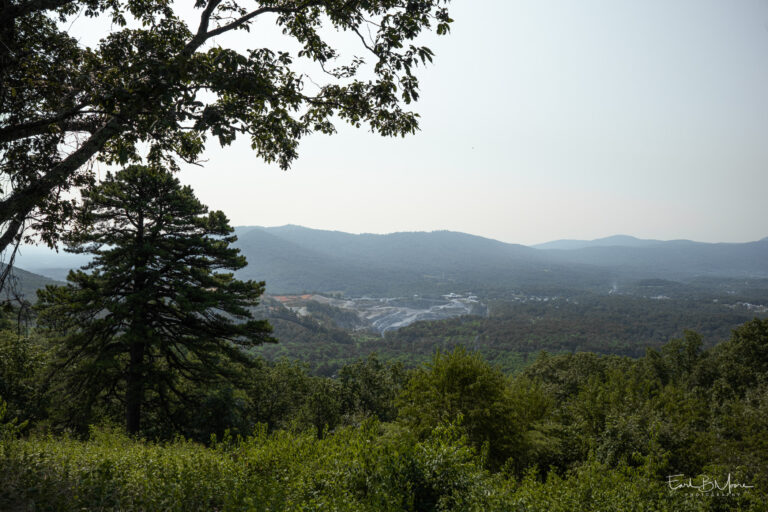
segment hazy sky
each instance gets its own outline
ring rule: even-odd
[[[447,229],[467,232],[510,242],[531,244],[559,238],[594,238],[620,233],[659,239],[686,238],[703,241],[749,241],[768,235],[768,0],[457,0],[452,5],[453,28],[450,37],[429,39],[437,55],[434,65],[422,71],[422,97],[415,107],[422,117],[420,134],[404,139],[388,139],[340,125],[337,136],[312,136],[303,141],[299,158],[288,173],[257,160],[246,139],[224,150],[210,143],[205,168],[186,168],[181,176],[211,208],[223,210],[235,225],[275,225],[290,224],[360,233]],[[256,41],[267,29],[249,34]]]

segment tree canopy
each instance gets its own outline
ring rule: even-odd
[[[418,115],[403,107],[418,98],[419,83],[414,70],[432,59],[432,50],[415,42],[426,29],[446,34],[451,22],[445,0],[265,0],[253,1],[195,0],[196,21],[190,24],[168,1],[108,0],[21,0],[0,3],[0,246],[0,252],[20,240],[29,226],[50,245],[57,240],[57,227],[71,215],[74,207],[65,192],[91,182],[90,164],[95,160],[122,165],[143,160],[175,168],[179,159],[192,162],[200,156],[209,135],[225,146],[239,136],[248,136],[257,155],[286,169],[296,157],[299,140],[311,132],[334,133],[337,119],[389,136],[410,134],[418,128]],[[255,30],[248,51],[220,46],[215,38],[230,31],[250,30],[255,21],[267,17],[301,48],[295,53],[265,46]],[[113,29],[95,48],[83,47],[67,29],[70,19],[77,16],[110,18]],[[332,32],[348,32],[358,41],[364,57],[340,54],[327,37]],[[299,63],[311,62],[316,74],[300,72]]]
[[[479,355],[466,352],[461,346],[448,354],[436,353],[431,364],[414,372],[399,399],[399,419],[421,436],[427,435],[440,424],[459,420],[471,443],[480,449],[487,443],[489,463],[497,466],[517,451],[522,451],[522,431],[518,419],[512,414],[507,397],[507,384],[504,374],[484,361]]]
[[[142,408],[149,403],[156,409],[166,410],[172,402],[186,399],[184,383],[202,384],[237,376],[231,364],[248,364],[252,361],[242,348],[274,340],[269,336],[271,329],[266,321],[253,319],[249,308],[257,304],[265,283],[243,282],[220,270],[235,270],[246,266],[245,258],[228,245],[236,239],[222,211],[209,212],[168,170],[133,165],[105,179],[101,184],[85,191],[83,205],[77,211],[75,229],[65,237],[72,251],[94,253],[94,260],[83,269],[69,273],[67,286],[49,286],[39,292],[40,324],[59,336],[57,368],[67,372],[68,396],[78,396],[88,409],[98,401],[118,401],[125,406],[127,430],[132,433],[139,431]]]

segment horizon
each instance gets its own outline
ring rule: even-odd
[[[444,232],[461,234],[488,239],[507,244],[518,245],[534,248],[541,245],[558,242],[593,242],[620,237],[624,237],[642,241],[651,241],[666,242],[683,241],[706,244],[742,244],[758,242],[768,239],[768,235],[754,239],[738,241],[706,241],[689,238],[678,238],[668,239],[649,237],[641,237],[626,233],[615,233],[593,238],[584,238],[568,237],[545,240],[533,243],[524,243],[512,240],[505,240],[481,234],[451,229],[432,229],[412,230],[406,229],[383,232],[363,231],[357,232],[331,228],[315,227],[290,223],[270,226],[255,224],[235,224],[230,222],[231,228],[250,228],[273,229],[292,227],[318,231],[341,233],[353,235],[371,235],[384,236],[405,233],[429,233]],[[18,247],[21,251],[30,250],[35,251],[39,249],[53,251],[43,243],[35,244],[22,244]],[[63,245],[59,245],[60,253],[71,254],[64,251]]]
[[[615,233],[588,239],[582,238],[569,237],[554,239],[550,239],[539,242],[528,244],[515,241],[504,240],[485,235],[452,229],[399,230],[384,232],[376,232],[366,231],[356,232],[330,228],[317,228],[297,224],[287,223],[287,224],[267,226],[255,224],[232,224],[232,228],[259,228],[270,229],[290,227],[296,227],[319,231],[323,231],[343,233],[355,235],[388,235],[402,233],[425,233],[444,232],[459,233],[493,240],[509,244],[523,245],[530,247],[546,244],[551,242],[570,241],[578,241],[591,242],[620,237],[628,237],[637,240],[644,240],[664,242],[681,241],[687,241],[696,243],[719,244],[736,244],[758,242],[768,238],[768,235],[754,239],[737,241],[709,241],[697,240],[690,238],[676,238],[668,239],[649,237],[641,237],[626,233]]]

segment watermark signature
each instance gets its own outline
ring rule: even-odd
[[[717,480],[705,475],[701,475],[699,479],[686,478],[681,474],[667,476],[667,484],[671,492],[685,490],[694,491],[703,495],[714,496],[727,496],[740,494],[742,490],[751,489],[755,486],[735,481],[729,472],[727,478],[722,483]]]

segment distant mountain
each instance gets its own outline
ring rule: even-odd
[[[49,284],[61,284],[61,283],[43,276],[14,267],[1,294],[3,299],[13,297],[17,294],[32,302],[36,301],[36,291],[44,287]],[[0,265],[0,272],[4,269],[5,265]]]
[[[87,264],[91,259],[90,255],[68,253],[61,249],[58,252],[46,246],[23,245],[19,248],[14,263],[16,267],[59,281],[65,281],[68,273],[72,269],[79,268]]]
[[[380,267],[401,268],[405,266],[423,271],[449,271],[458,265],[463,267],[472,260],[481,261],[485,263],[505,266],[512,262],[520,262],[535,259],[535,252],[523,245],[509,244],[490,239],[458,232],[445,231],[423,232],[401,232],[383,235],[373,234],[363,234],[357,235],[334,231],[316,230],[291,225],[273,228],[263,228],[266,232],[307,249],[321,253],[332,258],[362,262],[373,262]]]
[[[615,282],[649,279],[687,280],[701,277],[768,278],[768,240],[747,243],[717,244],[677,240],[670,241],[646,240],[624,235],[619,235],[587,242],[577,241],[550,243],[549,249],[533,248],[451,231],[394,233],[386,235],[365,234],[357,235],[335,231],[315,230],[291,225],[273,228],[238,228],[241,247],[251,263],[248,272],[261,275],[274,290],[311,291],[335,290],[350,294],[442,293],[448,291],[522,288],[551,290],[602,289]]]
[[[309,291],[348,291],[352,287],[364,293],[380,294],[387,285],[381,283],[385,278],[374,268],[366,267],[365,262],[357,262],[327,255],[321,252],[273,234],[263,228],[236,228],[238,239],[235,245],[246,257],[249,263],[247,267],[237,272],[239,279],[267,280],[269,291],[275,293],[285,293]],[[362,278],[363,284],[359,282]]]
[[[270,292],[338,291],[351,295],[366,295],[438,294],[475,288],[553,285],[560,280],[584,280],[583,271],[541,260],[536,250],[520,245],[508,244],[481,237],[449,231],[425,232],[407,232],[384,235],[365,234],[356,235],[334,231],[315,230],[296,226],[284,226],[276,228],[237,227],[238,245],[250,263],[248,267],[238,272],[240,278],[265,279]],[[594,270],[589,270],[587,280],[595,276]]]
[[[743,243],[705,243],[682,240],[649,243],[643,246],[592,246],[569,250],[555,249],[541,250],[550,260],[565,264],[595,265],[625,276],[648,278],[684,279],[703,276],[768,278],[768,239],[755,242]]]
[[[588,247],[607,246],[640,247],[652,246],[663,242],[658,240],[646,239],[640,239],[626,235],[616,235],[593,240],[583,240],[561,239],[531,246],[537,249],[544,249],[567,250],[580,249]]]
[[[236,244],[249,261],[248,267],[238,272],[240,278],[265,279],[269,292],[336,291],[351,295],[393,296],[411,294],[439,294],[476,287],[507,287],[527,284],[542,279],[552,283],[554,274],[573,272],[550,263],[537,261],[536,250],[520,245],[513,245],[470,235],[445,231],[426,233],[395,233],[388,235],[355,235],[333,231],[314,230],[297,226],[283,226],[278,228],[240,227],[236,229],[238,240]]]
[[[244,226],[235,228],[238,239],[236,243],[250,264],[236,273],[239,278],[267,281],[267,293],[339,292],[348,296],[366,296],[389,297],[474,292],[489,297],[507,294],[515,290],[544,294],[611,290],[632,288],[633,283],[651,279],[662,279],[681,283],[710,278],[768,278],[768,239],[743,244],[710,244],[683,240],[669,241],[647,240],[621,235],[591,241],[563,240],[540,245],[534,248],[451,231],[403,232],[384,235],[370,234],[353,234],[288,225],[279,227]],[[88,257],[35,247],[23,249],[16,262],[17,266],[51,278],[64,279],[68,270],[87,264]],[[633,288],[664,295],[645,285]],[[663,288],[668,291],[679,288],[668,283]]]

